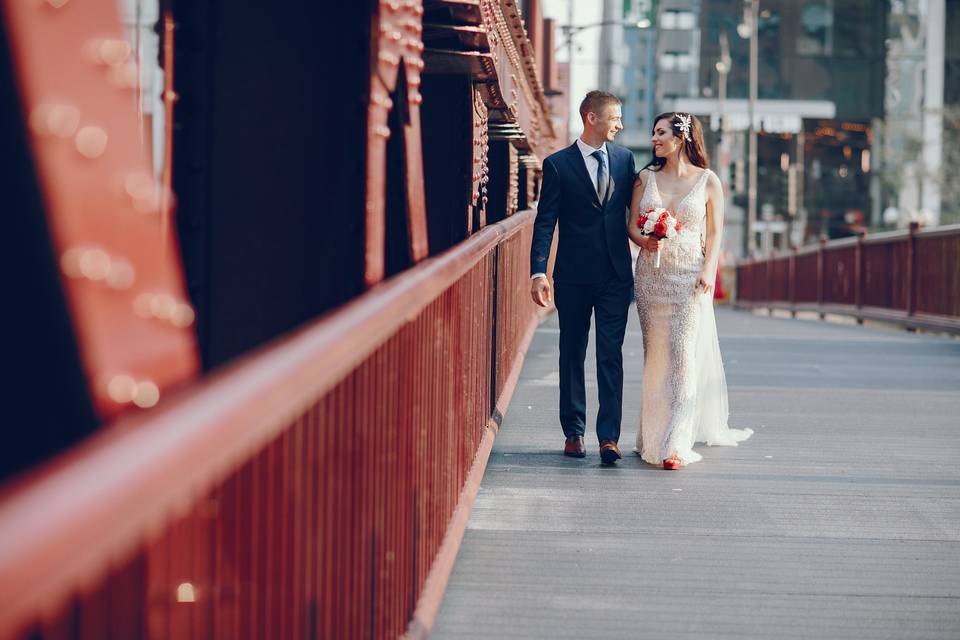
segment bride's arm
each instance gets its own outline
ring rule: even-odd
[[[707,293],[711,292],[715,283],[721,249],[724,214],[724,199],[722,186],[719,179],[715,174],[711,173],[708,178],[707,187],[706,226],[705,260],[697,286]]]
[[[633,188],[631,203],[627,213],[627,220],[626,220],[628,236],[635,244],[643,248],[647,248],[647,238],[641,234],[639,229],[636,226],[636,222],[639,216],[639,211],[641,200],[645,190],[646,171],[641,171],[636,178]]]

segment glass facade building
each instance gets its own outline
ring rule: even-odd
[[[792,230],[791,238],[781,233],[777,246],[810,241],[822,234],[832,237],[846,236],[863,228],[879,213],[879,191],[872,174],[874,130],[883,119],[888,0],[761,0],[758,23],[758,97],[760,101],[814,101],[834,104],[835,112],[833,119],[803,117],[801,126],[760,131],[758,142],[758,210],[761,221],[786,223]],[[721,59],[720,36],[726,32],[731,63],[727,78],[727,97],[733,100],[749,97],[749,39],[740,36],[744,15],[744,0],[702,0],[700,15],[701,33],[699,81],[703,98],[717,94],[719,78],[715,63]],[[745,207],[744,151],[745,135],[735,134],[730,169],[734,203]]]

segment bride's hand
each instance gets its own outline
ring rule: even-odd
[[[709,274],[705,272],[701,272],[696,285],[696,289],[706,294],[712,293],[715,281],[715,275],[712,279]]]
[[[642,239],[642,248],[650,252],[656,252],[659,248],[660,241],[656,238],[648,236],[644,236]]]

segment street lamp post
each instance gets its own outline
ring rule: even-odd
[[[583,25],[576,25],[568,24],[559,26],[566,40],[556,47],[555,52],[566,47],[568,51],[568,57],[572,57],[572,45],[573,37],[586,30],[592,28],[613,25],[618,25],[626,28],[641,29],[645,29],[650,28],[651,22],[646,19],[638,21],[609,20]]]
[[[726,117],[727,81],[732,64],[729,48],[729,42],[726,32],[722,30],[720,37],[721,56],[715,66],[718,73],[718,105],[719,115],[718,142],[715,155],[719,163],[722,183],[726,185],[729,180],[729,170],[726,151],[727,147],[726,132],[727,121]]]
[[[560,26],[564,39],[555,49],[555,53],[565,48],[567,52],[567,60],[570,67],[570,76],[572,80],[573,70],[573,40],[575,36],[588,29],[610,25],[618,25],[627,29],[649,30],[653,25],[652,21],[646,18],[637,21],[623,20],[608,20],[582,25],[573,25],[573,3],[568,4],[568,16],[569,24]],[[645,107],[647,119],[651,119],[653,106],[652,97],[653,90],[652,77],[652,70],[654,62],[654,41],[653,37],[646,37],[646,46],[645,77],[646,81],[645,92]]]
[[[758,30],[759,0],[744,0],[744,13],[745,23],[749,28],[750,53],[749,58],[748,143],[748,205],[745,250],[748,256],[753,254],[757,249],[755,234],[757,219],[757,130],[755,121],[758,92]]]

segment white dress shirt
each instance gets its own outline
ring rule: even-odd
[[[587,144],[579,137],[576,142],[578,148],[581,153],[592,184],[596,191],[599,166],[599,160],[591,155],[598,149]],[[603,154],[607,171],[609,181],[609,158],[605,142],[599,149]],[[546,273],[536,273],[531,276],[531,280],[540,277],[546,277]]]
[[[592,156],[598,149],[585,143],[582,139],[578,138],[576,143],[581,153],[593,186],[596,191],[599,165],[598,159]],[[607,172],[609,180],[609,159],[605,142],[599,149],[603,155]]]

